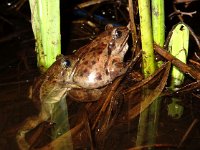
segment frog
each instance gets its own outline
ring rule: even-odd
[[[127,40],[129,31],[127,27],[122,27],[114,28],[110,24],[106,26],[105,31],[99,36],[91,43],[79,49],[75,54],[81,59],[79,64],[74,75],[74,82],[79,85],[85,88],[83,89],[77,89],[75,88],[69,91],[68,96],[77,101],[89,102],[98,100],[104,88],[98,88],[106,85],[112,81],[118,76],[124,73],[126,69],[122,68],[126,65],[123,62],[123,58],[128,48]]]
[[[22,126],[18,131],[16,138],[20,150],[26,150],[30,148],[30,146],[28,143],[25,139],[25,137],[26,133],[38,126],[41,123],[49,120],[52,115],[52,111],[55,103],[59,102],[62,98],[66,97],[68,91],[73,88],[78,88],[80,87],[74,84],[72,79],[73,75],[73,69],[75,68],[77,61],[78,63],[78,58],[72,55],[68,56],[65,56],[61,55],[56,58],[56,60],[44,74],[37,78],[31,89],[31,93],[30,97],[35,105],[39,112],[39,114],[38,115],[29,117],[24,121]]]
[[[129,31],[127,27],[126,26],[118,27],[114,28],[114,27],[109,25],[103,33],[98,36],[98,37],[85,47],[84,47],[78,51],[76,55],[80,58],[79,63],[74,74],[74,79],[73,77],[74,82],[84,88],[89,89],[93,89],[102,87],[110,83],[117,77],[125,73],[126,69],[127,69],[127,65],[123,62],[124,56],[128,49],[128,45],[127,41],[129,36]]]
[[[23,150],[31,148],[25,138],[26,133],[38,126],[41,123],[45,121],[50,121],[52,113],[51,111],[55,104],[67,96],[70,91],[76,89],[95,90],[99,91],[117,78],[126,72],[128,66],[123,60],[124,56],[128,49],[128,45],[129,29],[123,26],[121,27],[114,27],[108,26],[105,31],[98,36],[92,41],[88,44],[82,47],[75,53],[67,56],[60,55],[57,59],[47,71],[39,77],[37,81],[34,84],[32,90],[32,99],[36,104],[36,105],[39,110],[39,114],[37,116],[33,116],[26,119],[21,128],[19,129],[16,137],[19,148]],[[98,96],[101,94],[97,94]]]

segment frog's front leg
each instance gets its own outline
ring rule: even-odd
[[[26,119],[21,129],[19,129],[18,134],[17,132],[16,138],[18,145],[20,149],[21,150],[27,150],[31,147],[30,146],[28,143],[25,138],[26,133],[27,133],[31,130],[38,126],[41,123],[48,120],[50,118],[50,114],[49,109],[53,107],[54,104],[52,104],[44,103],[43,105],[42,103],[41,113],[40,111],[39,115],[30,117]]]

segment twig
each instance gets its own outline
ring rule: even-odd
[[[135,46],[134,49],[135,51],[136,47],[137,43],[136,45],[137,41],[137,34],[136,27],[134,19],[133,3],[133,1],[132,0],[128,0],[129,5],[128,9],[129,7],[129,12],[130,24],[130,28],[132,32],[131,31],[132,34],[133,46]]]
[[[175,4],[180,3],[190,3],[195,1],[199,1],[197,0],[173,0],[173,3],[177,3]]]
[[[200,58],[196,52],[194,52],[195,57],[199,60],[200,60]],[[190,61],[190,60],[189,59],[189,61]]]
[[[14,24],[10,21],[4,17],[0,15],[0,19],[12,26],[14,26]]]
[[[196,123],[198,122],[198,119],[194,119],[193,121],[183,136],[179,144],[178,143],[178,148],[180,148],[181,147],[183,143],[186,139],[193,128]]]
[[[22,80],[24,81],[19,81],[6,83],[0,83],[0,86],[5,86],[12,85],[25,83],[29,83],[31,81],[29,80]]]
[[[173,92],[169,91],[167,91],[167,92],[162,94],[162,96],[171,96],[175,94],[179,94],[184,93],[184,94],[190,92],[195,89],[199,87],[200,85],[200,81],[195,81],[197,82],[193,82],[188,84]]]
[[[16,7],[16,11],[19,11],[23,5],[24,5],[27,0],[21,0],[17,2]]]
[[[173,0],[173,3],[176,4],[184,3],[185,4],[185,8],[189,6],[190,4],[191,3],[199,0]]]
[[[196,97],[199,101],[200,100],[200,96],[193,93],[192,92],[192,96]]]
[[[122,76],[120,77],[113,82],[115,83],[113,83],[110,91],[109,94],[108,94],[106,99],[98,115],[97,116],[95,121],[94,122],[93,127],[92,125],[92,130],[94,130],[94,127],[95,129],[97,123],[104,112],[105,112],[108,105],[110,101],[112,96],[115,92],[117,88],[120,83],[122,78],[124,77]]]
[[[129,110],[128,114],[130,119],[133,119],[142,112],[151,104],[156,100],[163,90],[166,84],[166,80],[167,81],[170,68],[171,64],[169,61],[165,66],[166,66],[165,72],[164,72],[162,80],[156,88],[152,91],[151,91],[149,95],[145,95],[146,97],[144,98],[145,100],[141,102],[134,107],[130,110]]]
[[[170,18],[171,18],[175,15],[181,15],[182,16],[187,15],[191,17],[193,17],[193,15],[197,13],[197,11],[189,12],[184,12],[176,9],[176,11],[170,14],[169,17]]]
[[[20,36],[22,34],[29,32],[31,32],[31,29],[26,29],[24,30],[18,31],[14,33],[12,33],[2,38],[0,38],[0,43],[2,43],[12,39],[13,38]]]
[[[196,69],[196,67],[200,68],[200,63],[191,59],[189,59],[189,62],[193,64],[193,66],[194,64]],[[195,56],[198,57],[196,58],[200,60],[199,56],[195,53]]]
[[[89,6],[98,4],[103,2],[110,1],[108,0],[89,0],[91,1],[84,2],[78,5],[77,4],[78,8],[82,8],[87,7]]]
[[[197,80],[200,80],[200,72],[194,69],[192,69],[192,68],[181,61],[173,56],[164,49],[161,47],[155,44],[154,45],[155,51],[161,55],[163,57],[168,60],[172,62],[172,64],[176,66],[178,68],[183,72],[189,75],[193,78]]]
[[[57,150],[59,146],[63,146],[64,145],[63,143],[67,141],[65,140],[71,138],[71,136],[77,135],[77,133],[81,131],[82,129],[83,131],[84,123],[83,121],[71,129],[67,132],[60,136],[56,139],[50,143],[41,148],[38,148],[38,150],[45,150],[54,149],[56,146]],[[70,148],[72,144],[73,146],[73,143],[67,142],[69,143],[65,143],[65,147],[67,145],[68,147],[68,144]]]
[[[130,150],[138,150],[152,148],[176,148],[177,146],[176,145],[168,144],[155,144],[151,145],[147,145],[139,146],[127,149]]]
[[[200,51],[200,43],[199,39],[190,26],[189,26],[185,24],[188,28],[190,32],[190,33],[194,39]]]
[[[140,82],[136,83],[133,87],[128,88],[121,92],[124,94],[127,94],[134,91],[138,91],[136,90],[139,89],[143,86],[147,84],[155,78],[166,66],[166,65],[167,64],[163,65],[153,74],[147,78],[146,77],[143,81],[142,79],[142,82]]]
[[[197,13],[197,11],[189,12],[183,12],[177,9],[175,5],[175,2],[173,5],[174,12],[168,16],[171,18],[175,15],[177,15],[180,21],[183,22],[184,22],[183,17],[181,16],[187,15],[191,17],[194,17],[192,15]]]
[[[184,21],[181,15],[177,15],[180,21],[183,22]],[[173,4],[173,8],[176,13],[178,11],[175,5],[176,4]]]

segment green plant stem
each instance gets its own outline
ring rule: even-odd
[[[35,47],[37,54],[37,63],[39,68],[41,72],[45,72],[52,64],[56,59],[57,55],[61,54],[60,25],[60,17],[59,2],[52,0],[47,1],[43,0],[41,1],[33,0],[29,0],[30,4],[32,19],[31,18],[32,24],[32,26],[36,42],[36,49]]]
[[[165,26],[164,17],[165,19],[164,12],[164,0],[152,0],[152,21],[153,37],[153,41],[160,46],[163,47],[165,39]],[[152,104],[149,109],[149,113],[148,136],[148,144],[152,145],[155,144],[156,138],[157,129],[159,120],[159,118],[160,104],[162,99],[161,98],[157,98]],[[163,62],[158,62],[157,64],[158,68],[162,63]]]
[[[165,24],[164,7],[164,0],[152,0],[152,21],[153,35],[153,39],[156,44],[162,47],[164,45],[165,39]]]
[[[140,21],[141,34],[142,48],[143,56],[142,54],[143,66],[143,71],[145,78],[154,73],[155,69],[154,53],[153,48],[153,42],[151,22],[150,3],[150,1],[148,0],[138,0],[139,9]],[[139,146],[143,144],[146,131],[146,124],[148,116],[149,110],[147,109],[140,114],[140,116],[138,128],[137,138],[136,142],[136,146]],[[146,94],[148,91],[148,89],[146,89],[143,94]],[[142,104],[141,107],[143,107]],[[144,100],[145,102],[145,99]]]
[[[31,16],[32,26],[36,42],[37,62],[37,64],[39,68],[42,73],[46,71],[52,64],[56,59],[56,58],[60,53],[61,55],[61,47],[60,26],[60,1],[54,0],[29,0],[30,4],[31,12]],[[70,129],[69,127],[68,114],[66,100],[65,98],[62,98],[59,103],[53,104],[52,109],[49,113],[52,114],[51,118],[51,122],[55,123],[56,124],[52,131],[52,139],[54,139],[61,135]],[[67,141],[66,142],[72,143],[72,139],[70,138],[65,140]],[[73,147],[67,147],[63,149],[73,149]]]

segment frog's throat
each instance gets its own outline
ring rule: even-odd
[[[123,55],[125,55],[126,52],[126,53],[129,47],[127,43],[129,37],[130,30],[127,31],[127,33],[122,43],[121,43],[121,45],[120,45],[120,51],[118,52],[118,55],[119,53],[124,52],[124,54]],[[105,68],[107,68],[110,57],[110,55],[109,54],[106,63],[105,63]],[[110,72],[110,70],[109,69],[107,69],[107,72]],[[127,44],[127,45],[126,44]],[[124,57],[124,56],[123,56]]]
[[[70,77],[70,79],[73,83],[73,78],[75,73],[77,69],[77,65],[78,65],[80,61],[79,57],[78,59],[74,65],[74,66],[70,75],[69,74]]]
[[[120,69],[121,67],[121,69],[124,68],[126,69],[122,69],[125,71],[125,73],[128,68],[128,64],[124,62],[123,63],[124,56],[127,51],[129,47],[127,43],[126,43],[121,51],[123,53],[122,62],[119,62],[118,64]],[[108,68],[108,64],[109,58],[105,64],[105,68],[106,74],[111,74],[112,71]],[[110,77],[112,78],[111,75]]]

